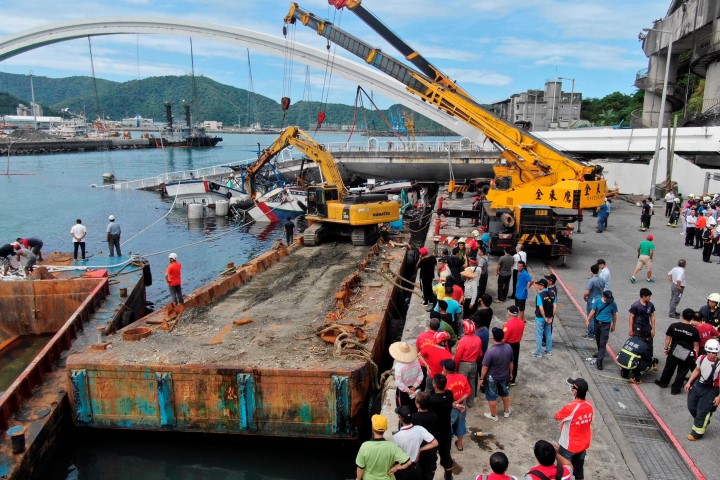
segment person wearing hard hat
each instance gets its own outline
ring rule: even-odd
[[[109,215],[108,219],[109,223],[106,230],[107,232],[107,240],[109,251],[109,256],[113,258],[116,250],[118,257],[122,256],[121,249],[120,241],[121,229],[120,225],[116,221],[115,215]]]
[[[693,426],[686,439],[693,441],[701,439],[704,435],[712,415],[720,403],[720,362],[718,358],[718,352],[720,352],[720,342],[715,339],[709,339],[705,345],[706,355],[700,355],[696,362],[696,366],[684,388],[688,395],[687,403],[689,411],[694,418]]]
[[[698,310],[704,321],[717,328],[720,328],[720,293],[710,293],[707,298],[707,303]]]
[[[170,253],[168,256],[169,264],[166,270],[165,277],[171,296],[171,301],[175,302],[178,304],[184,304],[181,286],[181,274],[182,264],[177,261],[177,253]]]

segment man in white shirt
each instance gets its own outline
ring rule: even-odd
[[[695,237],[695,228],[697,221],[696,213],[695,210],[690,210],[690,214],[686,216],[685,224],[686,222],[686,233],[685,246],[693,246]]]
[[[686,284],[686,274],[685,270],[686,262],[684,259],[680,259],[676,267],[671,270],[667,275],[668,280],[671,282],[671,296],[669,306],[669,317],[674,318],[679,318],[680,314],[676,310],[685,288]]]
[[[71,229],[70,233],[73,239],[73,250],[74,260],[77,260],[78,252],[79,247],[81,251],[82,260],[86,260],[86,253],[85,238],[87,234],[87,229],[82,223],[81,219],[77,219],[75,225]]]
[[[517,282],[518,272],[518,262],[521,261],[527,263],[527,254],[524,250],[523,244],[518,243],[515,248],[516,252],[513,256],[512,279],[512,294],[507,298],[515,299],[515,295]]]
[[[605,285],[604,290],[610,290],[611,280],[611,274],[608,268],[604,259],[598,259],[596,263],[598,264],[599,270],[598,276],[605,281]]]
[[[393,442],[397,444],[409,457],[412,465],[402,472],[397,472],[395,478],[400,479],[419,478],[424,472],[418,473],[419,467],[418,462],[421,452],[434,449],[438,447],[438,441],[428,430],[421,426],[412,424],[412,411],[409,406],[400,406],[396,412],[399,417],[401,423],[401,427],[399,431],[393,434]]]
[[[675,196],[673,191],[671,190],[665,195],[664,199],[666,207],[665,213],[665,217],[669,217],[673,207]]]

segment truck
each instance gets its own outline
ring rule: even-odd
[[[256,194],[254,183],[256,174],[286,147],[294,147],[318,166],[321,177],[321,184],[307,186],[307,210],[305,216],[309,226],[303,233],[303,244],[309,246],[317,245],[328,235],[337,235],[350,237],[353,245],[367,245],[378,237],[380,224],[390,223],[400,219],[400,205],[397,201],[389,200],[387,194],[362,194],[350,195],[334,158],[325,148],[297,126],[288,126],[270,146],[261,153],[257,161],[248,166],[244,181],[246,190],[253,200]]]
[[[477,129],[501,151],[481,215],[481,222],[490,229],[492,250],[502,250],[520,242],[545,249],[552,257],[571,254],[573,223],[581,218],[583,209],[597,208],[605,202],[609,192],[600,166],[592,165],[579,158],[569,156],[523,129],[499,118],[483,107],[467,92],[410,46],[363,6],[361,0],[327,0],[338,9],[349,9],[413,64],[413,68],[302,8],[294,2],[285,18],[285,24],[293,25],[299,22],[379,70],[404,84],[408,91],[450,115],[458,118]]]

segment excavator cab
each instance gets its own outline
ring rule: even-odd
[[[337,203],[339,200],[339,190],[337,186],[333,185],[322,185],[320,186],[312,186],[308,188],[308,215],[316,216],[324,218],[328,216],[328,203]]]

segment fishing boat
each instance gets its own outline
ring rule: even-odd
[[[280,186],[272,189],[256,198],[255,205],[247,212],[256,222],[276,222],[304,214],[306,210],[307,198],[307,190],[301,187]]]
[[[166,111],[166,123],[160,132],[160,138],[147,134],[147,137],[150,141],[151,145],[157,148],[172,147],[214,147],[223,140],[222,137],[212,136],[208,134],[205,128],[199,125],[193,125],[192,122],[189,104],[184,103],[185,115],[185,124],[178,124],[173,122],[172,107],[170,103],[166,101],[165,105]]]
[[[200,204],[211,207],[214,207],[217,201],[222,200],[229,201],[234,204],[248,202],[251,198],[241,190],[227,184],[223,184],[205,179],[183,179],[185,180],[167,181],[162,185],[162,195],[172,198],[177,197],[176,204],[180,206],[185,206],[189,204]]]

